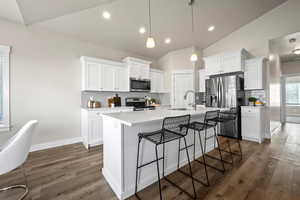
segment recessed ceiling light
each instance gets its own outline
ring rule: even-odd
[[[213,31],[215,28],[215,26],[210,26],[208,29],[208,31]]]
[[[144,34],[146,31],[145,27],[140,27],[139,32],[140,34]]]
[[[171,42],[171,38],[166,38],[165,41],[166,44],[170,44]]]
[[[292,51],[292,52],[297,55],[300,55],[300,48],[297,48]]]
[[[111,18],[111,14],[107,11],[104,11],[102,14],[103,18],[106,19],[110,19]]]

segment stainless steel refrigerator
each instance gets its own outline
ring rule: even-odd
[[[220,134],[228,137],[239,138],[241,139],[241,111],[240,106],[245,105],[244,81],[243,73],[231,73],[227,74],[210,76],[210,78],[206,80],[206,107],[231,108],[235,108],[237,115],[236,125],[238,131],[234,131],[233,123],[222,124],[220,127]]]

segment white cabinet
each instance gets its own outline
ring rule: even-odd
[[[151,89],[151,93],[165,93],[166,91],[164,85],[164,72],[159,70],[153,69],[151,69],[150,72]]]
[[[95,62],[84,62],[83,65],[86,66],[82,68],[82,72],[83,76],[82,81],[82,90],[86,90],[95,91],[101,90],[102,85],[101,84],[101,67],[99,63]]]
[[[128,67],[129,75],[130,78],[139,79],[150,79],[150,66],[151,62],[135,58],[130,57],[126,57],[123,61],[126,65]]]
[[[115,67],[113,65],[105,64],[101,64],[102,70],[102,75],[101,79],[102,83],[102,91],[114,91],[115,89]]]
[[[226,73],[244,71],[245,65],[245,60],[249,58],[251,56],[250,55],[245,49],[241,49],[241,50],[233,52],[229,52],[223,53],[217,55],[206,57],[204,58],[206,70],[207,70],[207,75],[213,75]]]
[[[133,111],[133,107],[117,107],[115,108],[109,108],[89,109],[82,109],[81,114],[81,134],[83,139],[83,143],[86,148],[89,149],[89,147],[96,146],[102,144],[103,144],[103,123],[101,114],[105,113],[118,112],[129,112]]]
[[[129,90],[129,82],[128,69],[124,67],[116,67],[115,70],[114,75],[115,81],[114,79],[115,87],[114,85],[115,91],[125,92],[128,92]]]
[[[82,67],[82,90],[85,91],[122,91],[124,92],[129,91],[129,81],[128,68],[122,63],[112,61],[93,58],[87,57],[81,57]]]
[[[207,73],[207,75],[212,75],[219,74],[221,70],[221,66],[220,57],[219,55],[215,55],[215,56],[206,57],[204,58],[206,71]]]
[[[265,89],[266,83],[266,78],[267,59],[260,57],[262,58],[258,58],[250,59],[245,61],[245,71],[244,75],[245,83],[245,87],[244,85],[245,90],[261,90]]]
[[[209,77],[208,75],[207,77],[206,70],[207,69],[200,69],[198,73],[199,73],[199,92],[204,92],[206,91],[205,84],[206,79],[210,78]]]
[[[270,123],[266,120],[268,120],[267,115],[267,109],[266,107],[262,107],[256,106],[257,107],[251,106],[243,106],[241,107],[242,125],[242,137],[243,139],[260,143],[262,142],[268,133],[267,124]]]

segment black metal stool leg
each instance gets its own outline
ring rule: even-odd
[[[225,140],[227,141],[227,144],[231,158],[231,162],[233,165],[234,162],[233,153],[231,148],[229,139]]]
[[[136,172],[135,187],[135,195],[140,199],[137,194],[137,186],[138,176],[139,162],[139,155],[140,147],[141,137],[139,137],[138,140],[138,144],[137,157],[136,168]]]
[[[225,171],[225,169],[224,162],[220,148],[220,143],[219,142],[218,135],[217,135],[215,127],[214,128],[214,135],[215,135],[218,147],[217,149],[218,149],[221,161],[223,170],[223,174]]]
[[[196,160],[195,151],[196,144],[195,135],[196,133],[194,128],[194,136],[193,141],[194,139],[193,143],[194,141],[193,150],[193,160]]]
[[[243,158],[242,150],[241,146],[240,141],[237,137],[238,146],[239,146],[241,161]]]
[[[207,186],[208,186],[210,185],[208,176],[207,167],[205,155],[205,152],[203,150],[202,141],[200,131],[198,132],[200,147],[201,149],[203,162],[205,170],[206,178],[207,182]]]
[[[237,141],[239,148],[241,160],[243,159],[242,150],[240,142],[240,140],[237,136],[236,140],[237,138]],[[234,121],[235,123],[234,124],[236,125],[234,125],[236,133],[238,133],[238,131],[236,121]]]
[[[165,177],[165,170],[164,172],[165,166],[165,143],[163,143],[163,154],[162,158],[164,159],[162,159],[163,165],[162,169],[163,173],[162,176]]]
[[[160,200],[162,200],[162,195],[161,186],[160,175],[159,164],[158,151],[158,147],[156,144],[155,148],[156,158],[157,171],[158,179],[159,186]]]
[[[190,160],[188,149],[186,139],[187,138],[183,137],[186,151],[188,161],[190,174],[192,181],[193,188],[194,194],[194,198],[196,198],[196,193],[195,189],[194,180],[193,176],[192,171]]]
[[[181,149],[180,151],[181,147],[180,149],[181,143],[181,139],[179,139],[178,144],[178,157],[177,170],[179,169],[180,161],[180,157]]]

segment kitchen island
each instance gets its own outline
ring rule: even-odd
[[[189,114],[191,115],[191,121],[202,121],[207,110],[216,110],[216,108],[197,108],[197,110],[174,110],[166,108],[161,108],[156,110],[116,113],[109,113],[103,114],[103,167],[102,172],[105,178],[119,199],[124,199],[134,194],[135,182],[135,176],[137,153],[138,137],[138,133],[143,132],[148,132],[161,129],[163,120],[166,117],[171,117]],[[178,149],[178,141],[173,141],[166,144],[165,155],[165,173],[166,175],[173,172],[177,169]],[[144,188],[157,181],[157,173],[155,164],[149,165],[141,169],[138,178],[138,190]],[[140,155],[140,162],[145,163],[155,159],[155,146],[147,141],[143,140],[141,144]],[[180,164],[182,166],[187,164],[187,160],[186,153],[182,150]],[[201,156],[201,152],[198,139],[196,139],[196,157]],[[188,146],[193,140],[193,133],[191,130],[187,137]],[[207,143],[207,151],[213,150],[213,139]],[[193,149],[190,147],[190,157],[193,161]],[[208,130],[208,134],[213,134],[213,130]],[[162,155],[161,147],[159,149],[159,155]],[[162,167],[162,159],[160,162],[160,167]]]

